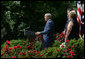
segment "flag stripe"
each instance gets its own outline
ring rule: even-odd
[[[77,16],[78,20],[80,26],[81,24],[81,22],[77,13]]]
[[[81,37],[81,1],[78,1],[77,4],[77,20],[79,24],[79,37]]]
[[[79,6],[79,9],[77,6],[77,9],[80,15],[81,15],[81,11]]]
[[[80,20],[81,20],[81,16],[77,10],[77,14]]]

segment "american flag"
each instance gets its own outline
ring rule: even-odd
[[[77,4],[77,20],[79,24],[79,37],[81,37],[81,1],[78,1]]]

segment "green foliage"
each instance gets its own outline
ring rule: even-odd
[[[57,54],[57,50],[56,52],[57,47],[48,47],[50,48],[46,48],[46,49],[40,52],[43,54],[43,58],[55,58]],[[54,51],[55,51],[55,52],[54,53]]]
[[[19,40],[10,40],[10,44],[12,45],[8,45],[10,46],[8,47],[13,49],[11,51],[13,52],[8,54],[8,52],[4,52],[5,50],[5,48],[7,44],[5,41],[5,43],[1,45],[1,53],[4,55],[0,57],[5,58],[3,57],[7,58],[9,58],[7,57],[12,58],[12,56],[16,56],[18,58],[68,58],[66,57],[70,55],[71,57],[72,58],[80,58],[78,57],[83,58],[84,58],[84,40],[82,39],[74,40],[76,39],[71,39],[68,43],[68,45],[64,48],[62,50],[62,47],[61,49],[58,41],[53,44],[53,47],[49,47],[44,49],[46,50],[41,50],[42,46],[42,42],[36,41],[35,44],[35,48],[36,52],[32,52],[34,51],[30,48],[28,49],[25,47],[30,46],[29,43],[30,42],[22,39],[17,39]],[[22,48],[17,48],[15,51],[14,46],[22,46]],[[26,53],[22,55],[19,55],[20,51],[21,53],[24,52]],[[71,51],[73,51],[73,55],[74,53],[73,57],[70,53],[71,53]],[[37,53],[38,50],[40,53]],[[68,51],[66,52],[65,53],[66,50]],[[42,56],[39,55],[43,54],[42,55]],[[70,50],[67,49],[72,49]],[[55,44],[56,43],[58,44]],[[30,56],[27,56],[28,55]]]
[[[53,47],[60,47],[59,44],[60,46],[61,42],[56,40],[55,41],[53,45]]]
[[[77,40],[74,44],[73,44],[76,51],[79,51],[77,52],[76,52],[77,56],[81,58],[82,57],[84,57],[84,40],[82,39]]]
[[[32,28],[29,28],[33,31],[42,31],[44,27],[45,23],[44,18],[44,14],[47,13],[51,13],[52,15],[52,20],[54,21],[55,25],[56,27],[57,25],[56,30],[58,32],[60,32],[64,29],[61,29],[65,27],[63,25],[65,24],[66,14],[66,3],[68,2],[62,1],[45,1],[47,2],[43,1],[28,1],[30,2],[23,1],[25,2],[21,1],[1,1],[1,21],[2,19],[1,24],[1,32],[2,36],[1,34],[1,39],[4,39],[5,42],[6,39],[10,40],[12,39],[23,38],[24,34],[23,36],[23,30],[21,33],[20,29],[21,30],[25,28],[30,26]],[[63,21],[63,22],[60,21],[64,20]],[[61,23],[63,24],[60,24]]]
[[[52,47],[46,48],[44,52],[42,50],[42,52],[44,56],[43,57],[49,56],[47,57],[50,58],[67,58],[68,55],[70,55],[70,51],[68,51],[68,49],[72,49],[74,51],[75,55],[76,56],[71,56],[71,58],[75,58],[79,57],[84,58],[84,40],[79,39],[77,40],[73,39],[69,41],[67,47],[62,49],[59,47],[61,45],[57,45],[57,48],[55,44],[55,43],[59,43],[57,42],[55,42],[53,46],[54,46],[56,47]],[[74,46],[74,48],[71,48],[71,46]],[[67,52],[63,52],[66,50],[67,48]],[[57,50],[60,50],[58,53]],[[65,55],[64,56],[64,54],[65,54]]]
[[[25,28],[30,26],[32,28],[29,28],[33,31],[42,31],[44,27],[45,23],[44,18],[44,14],[47,13],[51,13],[52,15],[52,20],[54,21],[55,25],[56,28],[55,28],[57,32],[61,32],[63,30],[66,20],[66,13],[67,15],[66,11],[67,13],[66,9],[69,7],[73,7],[76,8],[76,6],[74,2],[72,1],[45,1],[47,2],[43,1],[27,1],[29,2],[25,1],[24,2],[22,1],[1,1],[1,52],[5,55],[1,57],[5,57],[8,58],[10,54],[12,58],[13,55],[14,57],[15,55],[16,57],[16,53],[14,49],[12,50],[13,54],[12,55],[10,53],[9,55],[5,53],[4,52],[3,50],[5,49],[2,47],[6,47],[6,42],[4,41],[9,40],[11,44],[9,47],[13,48],[13,47],[18,45],[22,46],[22,47],[21,51],[20,49],[17,49],[17,53],[25,51],[26,52],[31,49],[26,49],[27,45],[26,44],[30,45],[29,44],[29,41],[27,41],[24,39],[23,38],[24,38],[23,31],[19,31]],[[57,41],[56,39],[53,45],[53,47],[46,48],[46,51],[42,51],[41,50],[42,44],[42,42],[37,41],[35,44],[35,50],[41,51],[41,52],[43,55],[44,56],[40,56],[38,57],[48,58],[46,57],[50,58],[50,57],[54,58],[59,57],[66,58],[67,56],[61,56],[65,53],[63,52],[58,52],[55,50],[60,49],[60,51],[64,51],[64,49],[61,49],[59,48],[61,43],[59,39]],[[68,47],[67,45],[66,49],[71,48],[72,44],[74,47],[73,51],[74,51],[76,55],[75,57],[84,57],[84,40],[78,39],[80,40],[77,40],[73,39],[72,41],[71,39],[69,43],[68,41]],[[18,56],[19,58],[22,57],[20,58],[24,57],[22,58],[36,57],[35,54],[33,57],[32,54],[28,53],[26,54],[25,54],[25,56],[21,55],[17,55],[17,58]],[[30,57],[26,56],[27,54],[31,55],[29,56]],[[18,39],[18,38],[22,38],[22,39]],[[69,51],[67,54],[68,55]],[[40,38],[39,40],[41,40]],[[62,41],[62,38],[61,39]]]
[[[40,51],[42,47],[42,42],[37,41],[36,43],[35,41],[35,50]]]

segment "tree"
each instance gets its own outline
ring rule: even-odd
[[[70,4],[74,2],[64,1],[27,1],[29,2],[25,1],[1,1],[1,39],[8,40],[6,39],[10,40],[13,39],[22,38],[24,37],[23,32],[19,31],[25,28],[30,26],[30,28],[31,30],[36,32],[37,31],[42,31],[45,25],[44,16],[45,13],[51,13],[52,15],[52,20],[54,21],[56,29],[56,30],[55,34],[57,32],[61,32],[63,31],[66,20],[66,16],[67,18],[66,13],[67,15],[66,11],[67,13],[66,9],[70,6],[72,5]]]

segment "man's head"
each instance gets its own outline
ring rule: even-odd
[[[44,17],[46,22],[47,21],[50,19],[51,19],[51,14],[50,13],[46,13]]]

